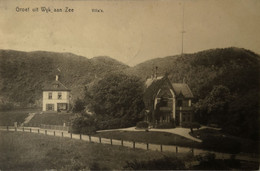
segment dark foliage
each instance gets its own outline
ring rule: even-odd
[[[136,161],[138,160],[131,161],[126,162],[126,164],[124,167],[125,170],[180,170],[185,169],[185,165],[183,161],[180,159],[176,157],[171,157],[165,156],[164,158],[151,160],[149,161]]]
[[[95,133],[97,129],[96,122],[97,122],[95,118],[95,117],[88,115],[83,115],[85,116],[81,116],[76,118],[72,121],[72,132],[74,133],[78,133],[90,135]]]
[[[143,83],[137,77],[124,75],[125,74],[109,74],[104,78],[94,84],[89,88],[85,90],[87,91],[85,100],[91,112],[95,113],[97,117],[98,121],[98,129],[106,129],[133,126],[139,121],[143,118],[143,114],[144,104],[142,99],[143,97]]]
[[[147,129],[149,127],[149,123],[148,123],[144,121],[141,121],[137,123],[136,128],[143,129]]]
[[[80,112],[84,111],[85,107],[85,105],[84,101],[78,98],[77,99],[76,101],[75,101],[73,109],[72,108],[73,113],[82,113]]]
[[[79,96],[81,99],[84,91],[84,85],[93,81],[97,77],[103,77],[106,72],[119,72],[129,67],[109,57],[98,57],[90,59],[69,53],[59,53],[39,51],[31,52],[26,52],[7,50],[0,50],[0,95],[2,100],[5,100],[5,103],[9,102],[21,106],[40,106],[42,97],[42,89],[45,85],[50,83],[55,80],[55,75],[60,74],[60,81],[65,85],[72,90],[73,98],[77,99]],[[58,72],[58,67],[61,72]]]
[[[199,164],[195,166],[194,166],[190,169],[199,170],[226,170],[235,169],[239,169],[241,168],[241,164],[239,160],[235,160],[234,158],[224,160],[218,159],[217,160],[215,154],[210,153],[203,156],[197,156],[197,160],[199,161]]]
[[[199,123],[195,122],[183,122],[182,125],[182,127],[186,128],[190,128],[191,132],[192,134],[193,132],[193,130],[194,128],[199,129],[201,127]]]

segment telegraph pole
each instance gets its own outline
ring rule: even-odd
[[[182,32],[181,30],[182,38],[182,45],[181,52],[181,56],[183,56],[184,46],[184,34],[186,33],[184,29],[184,5],[185,5],[183,0],[183,8],[182,13],[183,11],[182,18]]]

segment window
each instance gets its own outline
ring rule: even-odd
[[[49,111],[54,111],[54,104],[46,104],[46,110]]]
[[[58,92],[58,99],[62,99],[62,93],[60,92]]]
[[[48,99],[52,99],[52,93],[50,93],[52,92],[48,93]]]
[[[177,106],[180,107],[182,106],[182,100],[178,100],[177,102]]]

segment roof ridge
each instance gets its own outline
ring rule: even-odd
[[[67,89],[69,89],[67,87],[58,80],[56,81],[58,82]]]

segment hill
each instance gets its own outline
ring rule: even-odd
[[[133,67],[127,69],[124,71],[128,74],[135,75],[140,77],[144,80],[152,75],[155,70],[156,65],[158,68],[158,75],[163,76],[167,72],[171,81],[174,82],[181,82],[185,81],[189,85],[193,92],[196,99],[204,98],[212,88],[215,85],[223,84],[227,86],[234,92],[244,92],[253,89],[259,88],[259,84],[260,77],[259,76],[260,59],[259,55],[247,50],[239,48],[235,48],[231,47],[233,48],[216,49],[207,50],[191,54],[184,54],[183,56],[179,55],[153,59],[137,65]]]
[[[13,103],[19,106],[38,106],[41,104],[42,88],[47,84],[54,80],[56,74],[60,74],[60,81],[72,90],[73,98],[74,99],[81,96],[85,85],[89,83],[96,78],[102,77],[109,72],[119,72],[124,69],[128,68],[128,66],[108,57],[97,57],[90,59],[70,53],[60,53],[40,51],[29,52],[25,52],[9,50],[0,50],[0,103]]]
[[[213,49],[191,54],[185,54],[181,56],[173,56],[165,58],[152,60],[127,69],[128,73],[141,76],[144,80],[152,74],[152,67],[157,65],[159,75],[163,75],[167,71],[169,75],[168,76],[171,81],[176,83],[185,81],[190,87],[195,97],[194,102],[196,109],[196,119],[205,124],[212,122],[220,125],[224,128],[228,130],[229,133],[254,138],[259,137],[260,134],[258,126],[260,122],[259,112],[260,86],[260,56],[251,51],[245,49],[230,47],[232,48],[217,49]]]

